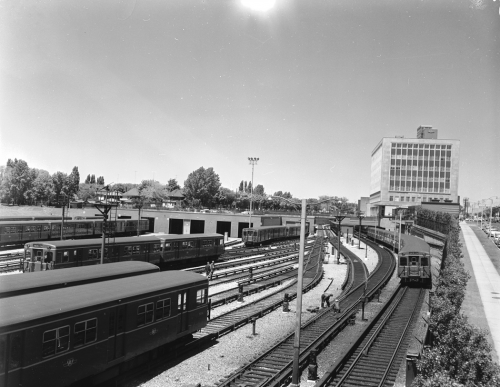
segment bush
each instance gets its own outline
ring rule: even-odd
[[[486,333],[469,324],[466,316],[459,313],[464,299],[466,286],[470,276],[465,270],[461,260],[463,257],[459,240],[460,229],[457,220],[447,214],[440,213],[430,214],[434,211],[423,210],[422,219],[432,222],[445,220],[448,234],[443,253],[442,268],[431,303],[431,315],[429,323],[429,329],[433,338],[433,347],[424,350],[421,359],[416,363],[419,373],[412,385],[417,387],[438,386],[446,387],[465,386],[491,387],[500,385],[500,367],[493,362],[491,354],[491,348],[486,338]]]

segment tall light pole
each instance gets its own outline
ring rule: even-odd
[[[250,202],[249,221],[249,228],[251,228],[252,207],[253,197],[253,188],[254,181],[253,183],[254,169],[254,165],[258,163],[259,158],[252,157],[248,157],[249,163],[250,164],[252,165],[252,180],[251,193]]]
[[[299,257],[298,270],[297,293],[297,298],[296,321],[293,349],[294,347],[293,370],[291,387],[299,387],[300,368],[299,367],[300,345],[300,332],[301,324],[302,302],[303,267],[304,257],[305,235],[306,209],[307,204],[306,199],[301,199],[301,225],[300,238]],[[278,198],[286,201],[297,207],[297,204],[285,198],[277,196],[270,196],[270,198]],[[329,200],[329,199],[313,204],[319,204]]]

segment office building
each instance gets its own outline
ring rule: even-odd
[[[373,216],[377,215],[386,216],[390,215],[392,209],[398,206],[407,206],[433,200],[449,203],[458,203],[459,154],[460,140],[437,139],[438,131],[430,126],[420,126],[417,130],[417,138],[396,137],[392,138],[383,138],[374,149],[371,156],[371,176],[369,214]]]

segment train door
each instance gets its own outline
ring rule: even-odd
[[[12,386],[21,384],[20,376],[21,374],[21,363],[23,348],[22,332],[17,332],[6,335],[0,336],[0,385],[3,386],[11,385]]]
[[[178,299],[177,310],[179,318],[179,329],[178,333],[181,333],[187,330],[188,326],[187,302],[187,291],[183,291],[178,293]]]
[[[417,256],[410,256],[409,259],[409,275],[412,276],[419,276],[419,257]]]
[[[109,316],[108,338],[107,353],[107,361],[110,362],[121,357],[125,355],[125,334],[126,306],[122,305],[110,309]]]

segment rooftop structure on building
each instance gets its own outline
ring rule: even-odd
[[[393,208],[400,206],[407,206],[429,201],[437,201],[449,203],[458,203],[459,151],[460,141],[455,139],[437,139],[437,129],[422,125],[417,130],[417,138],[391,137],[386,137],[381,140],[374,149],[371,156],[371,174],[370,201],[367,215],[390,216]]]

